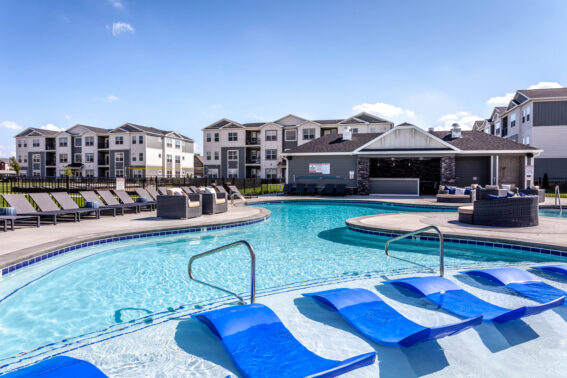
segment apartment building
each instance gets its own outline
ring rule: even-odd
[[[280,155],[284,152],[327,134],[341,134],[345,126],[350,126],[353,133],[383,133],[393,128],[394,124],[389,121],[367,113],[361,113],[347,119],[310,120],[291,114],[271,122],[246,123],[240,123],[224,118],[208,126],[203,129],[204,174],[209,177],[244,178],[285,178],[286,160]]]
[[[162,177],[185,177],[193,175],[194,141],[178,133],[129,123],[113,129],[107,129],[83,125],[76,125],[65,131],[54,131],[35,128],[29,128],[16,135],[16,158],[22,168],[20,174],[25,176],[52,177],[62,176],[68,168],[75,176],[92,177],[127,177],[131,178]]]
[[[536,147],[544,151],[534,160],[535,172],[533,177],[537,180],[547,173],[549,177],[567,177],[567,150],[565,146],[567,139],[567,88],[518,90],[507,107],[496,107],[484,124],[484,131],[491,134],[520,143]]]

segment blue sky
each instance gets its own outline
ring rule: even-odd
[[[467,126],[477,117],[487,117],[494,105],[510,92],[532,86],[567,85],[567,54],[566,1],[304,1],[238,1],[32,0],[0,0],[0,156],[13,152],[13,136],[21,129],[28,127],[68,128],[78,123],[109,128],[130,122],[178,131],[202,143],[201,128],[223,117],[242,122],[276,119],[290,113],[313,119],[347,117],[361,110],[367,110],[398,122],[409,121],[423,127],[443,126],[456,120]]]

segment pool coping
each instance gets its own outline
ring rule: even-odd
[[[256,208],[260,210],[258,214],[245,216],[237,220],[226,222],[219,221],[200,224],[187,227],[176,225],[169,225],[167,226],[137,229],[119,232],[106,231],[94,234],[90,234],[86,237],[76,236],[71,235],[67,238],[63,240],[59,240],[25,248],[11,252],[2,256],[2,260],[7,260],[0,263],[0,278],[7,274],[12,273],[20,269],[59,255],[83,248],[92,246],[120,241],[158,236],[162,236],[195,232],[204,232],[249,225],[261,222],[270,218],[271,211],[261,207]]]

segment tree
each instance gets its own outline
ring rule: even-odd
[[[73,177],[73,173],[69,166],[67,166],[64,171],[63,176],[68,177]]]
[[[549,189],[549,180],[548,175],[546,172],[543,177],[543,181],[542,183],[543,189]]]
[[[12,169],[17,173],[15,174],[19,176],[21,169],[21,167],[17,161],[15,157],[11,157],[10,160],[10,165],[12,168]]]

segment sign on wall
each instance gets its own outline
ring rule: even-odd
[[[533,177],[534,173],[534,165],[526,165],[525,170],[526,177],[527,176]]]
[[[330,163],[310,163],[309,166],[309,173],[329,174],[330,174]]]
[[[123,178],[116,178],[116,190],[125,190],[125,179]]]

